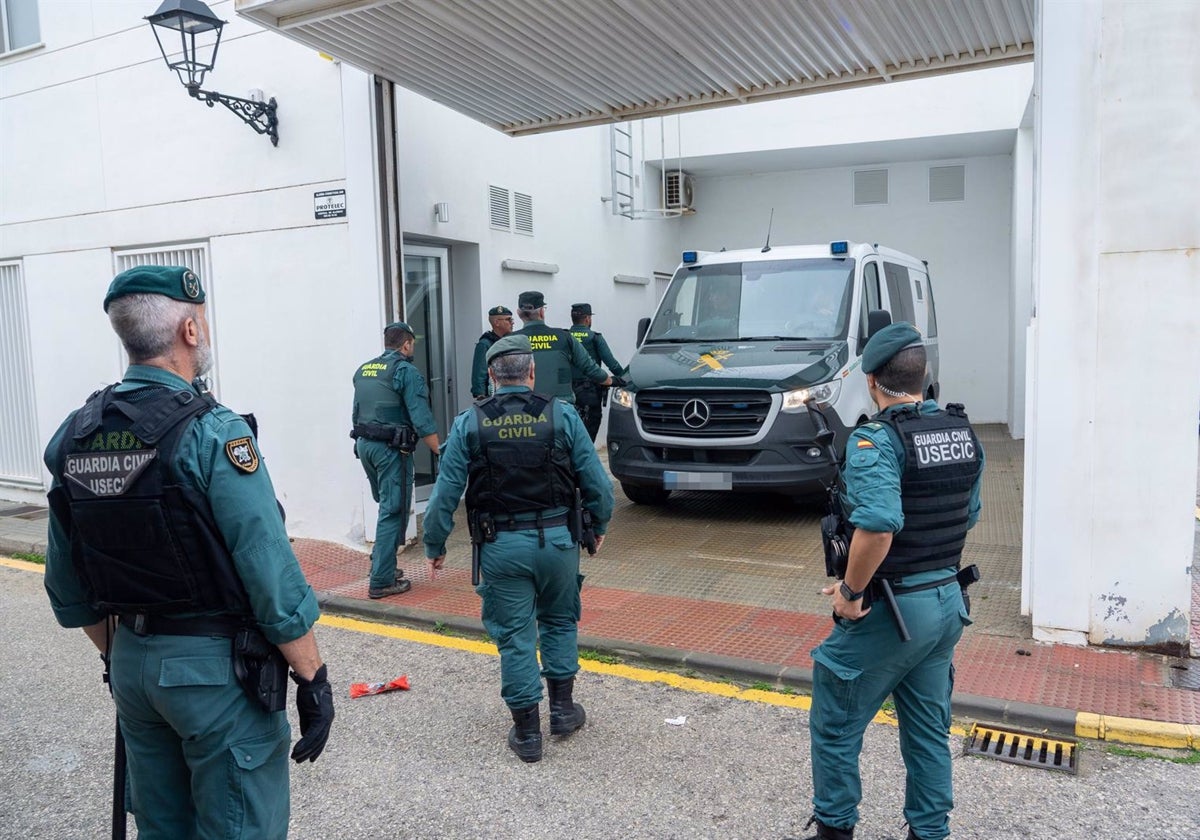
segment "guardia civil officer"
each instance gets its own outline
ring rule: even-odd
[[[952,794],[948,738],[953,651],[969,621],[956,573],[967,532],[979,518],[984,454],[961,406],[940,407],[932,400],[921,399],[927,358],[919,332],[909,323],[895,323],[875,333],[864,349],[861,364],[879,414],[850,434],[841,475],[843,508],[853,530],[844,580],[822,591],[832,597],[835,625],[830,636],[812,652],[814,668],[810,724],[815,838],[852,839],[862,793],[858,764],[865,728],[890,693],[894,699],[906,772],[905,816],[909,825],[908,840],[935,840],[948,836]],[[881,579],[889,580],[911,641],[900,640],[897,621],[881,595]]]
[[[573,303],[571,309],[572,326],[571,333],[598,366],[603,363],[611,373],[614,384],[623,384],[618,380],[628,370],[615,359],[606,340],[600,332],[592,330],[593,311],[590,303]],[[572,383],[576,408],[587,429],[590,439],[594,442],[601,423],[603,406],[607,398],[607,389],[588,378],[575,378]]]
[[[207,371],[212,359],[201,278],[185,267],[142,266],[123,272],[111,282],[103,306],[131,361],[122,382],[95,393],[57,429],[44,458],[52,477],[45,583],[57,621],[65,627],[81,627],[105,658],[127,753],[132,808],[142,840],[185,838],[281,838],[287,834],[289,816],[288,723],[285,710],[287,665],[291,665],[302,736],[290,755],[295,761],[315,760],[323,751],[334,715],[331,688],[311,628],[319,614],[317,602],[292,551],[275,494],[250,425],[192,382]]]
[[[457,416],[445,445],[440,472],[424,517],[425,552],[435,570],[443,566],[453,515],[465,487],[468,518],[480,542],[482,619],[501,656],[501,694],[515,722],[506,740],[522,761],[534,762],[543,757],[539,705],[542,695],[537,653],[541,651],[541,674],[548,682],[551,735],[569,735],[585,723],[584,708],[573,701],[574,677],[578,670],[577,623],[580,615],[579,534],[573,533],[568,518],[578,486],[584,507],[592,516],[597,550],[602,542],[614,506],[611,483],[573,407],[532,391],[535,375],[534,357],[528,336],[514,334],[498,340],[487,354],[495,395]]]
[[[487,350],[500,338],[511,333],[513,329],[513,311],[502,305],[498,305],[488,311],[490,329],[480,336],[474,349],[471,379],[471,394],[477,401],[486,398],[489,393],[486,356]]]
[[[419,439],[423,440],[436,457],[439,449],[427,385],[422,375],[411,361],[416,337],[407,323],[395,322],[386,327],[384,333],[385,353],[360,365],[353,378],[352,437],[356,439],[355,451],[369,480],[373,498],[379,505],[368,592],[370,598],[378,599],[408,591],[412,584],[397,567],[397,549],[405,542],[414,480],[413,453]]]
[[[575,398],[572,382],[576,379],[585,379],[603,386],[611,385],[612,381],[567,330],[551,327],[545,323],[545,299],[540,291],[526,291],[519,294],[518,311],[525,326],[515,334],[526,335],[530,341],[536,361],[537,380],[533,390],[539,393],[555,397],[562,401],[573,403]]]

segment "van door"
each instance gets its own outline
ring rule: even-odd
[[[878,263],[872,259],[864,263],[862,274],[862,290],[859,303],[859,326],[855,354],[860,356],[868,338],[868,313],[873,310],[885,309],[881,288]]]

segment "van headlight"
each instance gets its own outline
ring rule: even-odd
[[[841,380],[837,379],[828,382],[800,389],[789,391],[783,394],[782,411],[796,412],[805,409],[805,404],[809,399],[813,399],[821,406],[829,406],[835,402],[840,394]]]
[[[633,393],[625,388],[617,387],[611,390],[610,396],[613,403],[627,409],[633,408]]]

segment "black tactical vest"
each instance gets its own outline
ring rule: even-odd
[[[901,479],[901,502],[905,525],[893,538],[890,549],[879,569],[883,576],[902,574],[958,566],[967,533],[971,492],[981,470],[979,443],[961,404],[950,404],[935,414],[922,414],[914,407],[876,419],[889,425],[903,444],[907,465]]]
[[[568,451],[556,446],[553,403],[548,397],[528,392],[510,392],[495,395],[473,407],[478,425],[479,453],[469,462],[466,500],[469,511],[479,510],[502,516],[541,511],[555,507],[570,507],[574,500],[575,477]]]
[[[251,614],[248,598],[204,495],[183,483],[172,467],[179,440],[194,420],[217,405],[210,395],[153,386],[117,394],[112,386],[91,396],[63,436],[54,464],[58,486],[50,493],[50,505],[70,536],[72,560],[94,609],[110,613],[159,615],[218,611],[245,617]]]
[[[572,344],[576,339],[566,330],[550,327],[544,324],[529,325],[516,333],[529,337],[535,361],[535,390],[570,402],[574,400],[572,385]]]
[[[357,422],[383,424],[400,425],[408,422],[407,412],[402,403],[401,395],[392,387],[396,369],[410,360],[393,350],[361,365],[354,375],[353,381],[358,412]]]

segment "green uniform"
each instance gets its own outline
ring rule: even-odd
[[[529,529],[498,531],[495,542],[483,543],[481,560],[482,580],[476,590],[482,600],[482,619],[501,655],[501,696],[511,709],[521,709],[540,702],[542,695],[537,653],[540,645],[543,676],[557,680],[571,678],[578,670],[577,626],[580,610],[579,548],[566,525],[546,527],[541,540],[532,514],[528,514]],[[453,515],[467,486],[469,464],[479,456],[479,433],[474,408],[457,415],[443,449],[438,479],[428,503],[424,521],[425,556],[432,558],[445,554],[445,543],[454,526]],[[585,507],[593,514],[596,534],[604,535],[613,510],[612,485],[574,409],[552,399],[547,409],[554,411],[555,449],[568,452]],[[543,520],[565,515],[566,507],[543,509]],[[530,391],[522,387],[500,387],[498,394]]]
[[[355,395],[352,412],[352,423],[408,427],[420,438],[435,433],[436,427],[424,378],[408,357],[395,350],[389,350],[380,356],[361,365],[354,378]],[[396,554],[405,537],[414,477],[413,459],[385,442],[360,437],[356,443],[356,452],[370,483],[373,498],[379,506],[369,585],[374,590],[392,586],[396,580]]]
[[[500,337],[493,331],[489,331],[482,334],[475,345],[473,355],[471,381],[471,393],[472,397],[480,399],[489,395],[489,381],[486,354],[488,350]]]
[[[608,377],[592,358],[585,352],[581,344],[573,339],[569,331],[548,326],[542,321],[534,320],[525,322],[525,327],[515,333],[529,337],[534,356],[535,366],[535,392],[573,403],[575,399],[572,383],[575,378],[589,379],[597,384],[605,382]]]
[[[588,432],[590,438],[594,441],[598,433],[602,417],[602,410],[607,391],[589,379],[575,378],[572,383],[576,406]],[[570,329],[571,334],[583,347],[585,351],[598,365],[603,363],[614,376],[622,376],[627,369],[616,360],[602,334],[583,324],[577,324]]]
[[[868,614],[855,622],[837,618],[831,635],[812,652],[814,689],[810,725],[815,817],[827,826],[846,830],[857,823],[861,789],[858,761],[865,728],[891,693],[900,723],[900,745],[907,772],[904,812],[913,833],[922,840],[935,840],[949,835],[948,814],[952,807],[951,760],[948,744],[954,648],[969,620],[952,568],[913,573],[893,582],[898,589],[951,578],[941,586],[895,596],[912,638],[903,644],[898,637],[895,620],[885,602],[874,602]],[[852,525],[871,532],[899,532],[904,526],[900,488],[907,455],[889,425],[874,420],[857,428],[849,437],[844,472],[844,508]],[[979,517],[983,456],[980,450],[980,472],[970,493],[967,528],[973,526]],[[921,414],[934,414],[940,409],[933,400],[920,403]],[[879,416],[891,415],[905,406],[892,406]]]
[[[182,838],[277,838],[286,836],[289,816],[289,781],[287,759],[290,731],[285,712],[268,713],[247,697],[233,675],[230,639],[204,636],[138,635],[123,624],[118,626],[111,648],[111,685],[127,747],[131,799],[140,837],[146,840]],[[319,617],[318,603],[292,551],[265,465],[255,455],[253,471],[236,465],[227,443],[247,441],[252,433],[243,418],[220,405],[192,421],[183,432],[171,467],[182,483],[205,497],[245,590],[256,622],[269,641],[277,645],[303,637]],[[86,627],[106,616],[92,606],[72,560],[70,537],[53,510],[50,517],[45,583],[57,621],[65,627]],[[184,391],[192,386],[173,373],[154,367],[132,365],[117,390],[118,395],[156,385]],[[57,431],[45,453],[56,488],[63,478],[57,460],[60,445],[73,419],[74,412]]]

